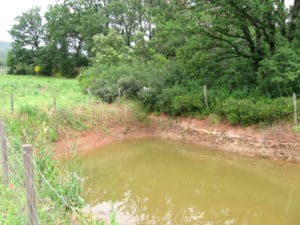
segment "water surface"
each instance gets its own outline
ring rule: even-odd
[[[244,225],[300,225],[300,166],[284,163],[273,162],[266,160],[249,158],[202,149],[199,147],[166,140],[149,138],[120,142],[112,144],[100,150],[83,157],[85,166],[84,174],[86,178],[85,187],[86,193],[85,200],[96,209],[99,214],[106,213],[112,208],[110,201],[112,200],[119,224],[130,225],[136,224],[143,225],[157,224],[162,225],[167,224],[174,225],[178,224],[201,225],[229,225],[233,224]]]

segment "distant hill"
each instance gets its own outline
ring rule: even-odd
[[[11,47],[11,43],[10,42],[0,41],[0,61],[1,63],[5,63],[6,61],[6,56]]]

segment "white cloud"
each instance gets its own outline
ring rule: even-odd
[[[28,10],[35,6],[40,6],[44,12],[46,10],[48,5],[51,4],[55,4],[56,0],[9,0],[7,1],[6,1],[1,4],[0,13],[0,40],[6,41],[10,41],[12,40],[8,31],[14,23],[14,19],[23,12]]]

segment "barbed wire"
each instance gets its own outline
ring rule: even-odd
[[[24,200],[25,202],[24,197],[22,198],[18,196],[23,192],[25,197],[25,191],[21,184],[24,182],[24,178],[23,174],[24,174],[23,164],[22,160],[20,159],[23,153],[21,147],[20,148],[20,152],[16,152],[16,146],[12,145],[13,141],[15,144],[18,140],[10,137],[8,142],[7,140],[7,143],[8,147],[10,156],[14,162],[14,168],[18,168],[16,169],[20,171],[10,171],[11,177],[13,176],[18,182],[16,182],[20,184],[15,186],[14,189],[15,191],[18,187],[18,193],[14,196],[17,201],[21,205],[25,205]],[[62,205],[63,206],[71,210],[72,214],[76,216],[79,221],[87,225],[88,223],[83,217],[79,215],[78,210],[77,208],[69,204],[66,200],[64,196],[60,195],[53,185],[51,183],[45,176],[36,163],[34,159],[29,156],[30,161],[31,161],[34,166],[35,170],[37,173],[36,175],[43,180],[43,181],[48,187],[61,203]],[[36,195],[38,202],[42,203],[46,201],[45,200],[40,194],[38,190],[36,190]],[[56,218],[50,213],[48,213],[49,219],[53,221],[53,224],[56,224],[58,218]],[[34,205],[32,204],[34,203],[30,202],[28,203]],[[22,171],[23,173],[21,174],[20,174]],[[12,167],[9,168],[13,169]],[[27,154],[26,151],[25,154]]]

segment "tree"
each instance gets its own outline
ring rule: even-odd
[[[70,77],[76,75],[75,67],[79,67],[86,64],[86,62],[81,62],[83,48],[83,40],[80,36],[79,32],[76,29],[79,23],[79,19],[74,15],[76,12],[72,12],[68,5],[68,1],[64,1],[64,4],[56,5],[52,6],[46,13],[45,17],[47,22],[46,27],[46,42],[48,46],[47,51],[52,53],[52,60],[53,72],[61,75]]]
[[[13,39],[12,49],[8,58],[8,65],[10,68],[9,72],[20,74],[25,73],[32,73],[37,52],[40,46],[43,41],[44,33],[44,27],[42,23],[42,19],[40,15],[40,8],[34,7],[16,18],[17,23],[11,28],[10,33]]]
[[[43,42],[44,32],[44,27],[42,23],[42,18],[40,14],[40,8],[36,7],[33,8],[25,12],[20,16],[16,17],[16,19],[17,23],[13,25],[13,26],[10,31],[10,33],[13,39],[15,45],[19,46],[19,47],[31,49],[33,51],[37,50],[42,42]]]

